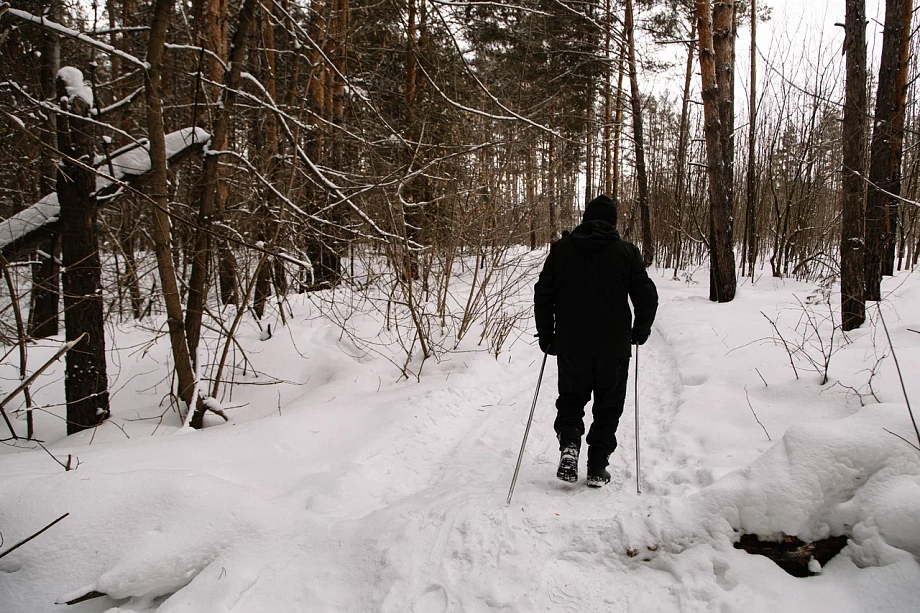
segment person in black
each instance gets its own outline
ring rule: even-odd
[[[616,431],[624,406],[632,344],[642,345],[648,339],[658,306],[657,289],[647,273],[638,247],[620,238],[616,229],[617,211],[615,204],[604,194],[587,203],[581,224],[552,245],[535,287],[535,320],[540,347],[547,354],[557,356],[559,397],[556,402],[557,414],[554,426],[560,446],[561,456],[556,476],[562,480],[575,483],[584,427],[585,406],[593,393],[593,420],[586,439],[588,446],[588,486],[601,487],[610,481],[610,474],[606,469],[610,455],[617,447]],[[635,313],[634,320],[627,299],[632,302]]]

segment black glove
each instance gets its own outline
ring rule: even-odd
[[[648,339],[650,335],[650,330],[639,330],[634,328],[632,331],[631,344],[638,345],[643,345]]]
[[[556,355],[554,339],[554,334],[547,334],[538,336],[538,340],[540,348],[543,352],[549,355],[555,356]]]

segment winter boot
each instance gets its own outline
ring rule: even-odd
[[[589,447],[588,454],[588,460],[587,483],[588,487],[599,488],[604,486],[609,483],[611,479],[611,475],[606,469],[609,459],[609,453],[600,452]]]
[[[588,487],[599,488],[609,483],[611,479],[610,473],[605,468],[595,467],[589,467],[588,470],[587,483]]]
[[[573,483],[577,481],[578,477],[577,471],[578,469],[578,461],[580,453],[580,448],[578,444],[574,442],[568,442],[563,445],[561,451],[561,455],[556,475],[559,480]]]

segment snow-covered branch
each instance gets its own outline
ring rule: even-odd
[[[113,55],[146,70],[149,66],[147,63],[132,55],[77,31],[50,20],[42,16],[36,16],[21,10],[9,8],[6,13],[22,20],[52,31],[64,36],[70,37]]]
[[[138,96],[144,92],[144,87],[139,87],[130,94],[121,100],[115,102],[105,107],[101,108],[98,112],[100,116],[123,107],[131,104]]]
[[[123,136],[127,139],[139,145],[141,141],[128,132],[108,123],[99,121],[91,116],[86,117],[72,113],[64,109],[59,105],[49,101],[40,100],[34,97],[30,94],[20,85],[12,81],[0,82],[0,87],[5,86],[9,86],[25,99],[32,104],[50,112],[66,116],[73,119],[78,119],[95,125]]]

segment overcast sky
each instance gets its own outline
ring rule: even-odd
[[[843,23],[845,18],[845,0],[758,0],[759,5],[772,6],[772,21],[758,24],[758,46],[767,46],[772,39],[783,40],[790,42],[801,41],[806,38],[815,39],[822,33],[826,42],[836,41],[838,53],[843,40],[843,29],[833,24]],[[880,32],[884,16],[884,0],[866,0],[867,17],[870,23],[867,29],[867,37],[870,41],[871,48],[875,32]],[[748,25],[739,34],[739,46],[748,46],[750,29]]]
[[[769,6],[773,9],[770,21],[758,23],[757,41],[758,45],[758,90],[762,90],[765,77],[776,79],[778,75],[803,87],[807,87],[809,76],[813,74],[813,67],[820,53],[824,63],[838,62],[842,81],[843,59],[841,55],[844,28],[834,25],[845,20],[845,0],[757,0],[758,7]],[[662,94],[666,92],[674,99],[679,97],[682,91],[686,50],[683,46],[671,45],[663,49],[659,45],[654,52],[672,58],[676,66],[665,74],[645,74],[645,83],[639,85],[643,90]],[[750,26],[746,19],[744,25],[739,28],[736,44],[736,100],[739,112],[745,113],[749,76]],[[868,54],[877,62],[881,44],[881,32],[884,19],[884,0],[866,0]],[[698,90],[698,71],[694,77],[694,88]]]

